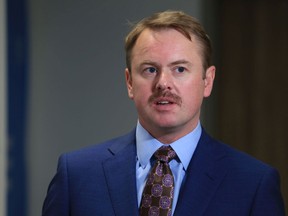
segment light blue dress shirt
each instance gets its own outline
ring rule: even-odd
[[[174,195],[173,199],[172,212],[174,213],[176,206],[181,186],[190,161],[192,157],[196,147],[201,135],[202,129],[199,121],[197,126],[192,132],[170,144],[170,145],[174,150],[177,154],[180,161],[173,159],[169,164],[171,169],[174,176],[174,180],[175,184],[174,189]],[[149,134],[141,125],[138,121],[136,129],[136,140],[137,154],[136,173],[138,204],[140,206],[142,195],[143,190],[150,170],[152,165],[151,166],[150,160],[155,151],[159,148],[164,144],[160,142]]]

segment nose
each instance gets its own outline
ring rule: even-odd
[[[173,83],[171,75],[170,76],[169,72],[163,71],[159,73],[158,76],[156,80],[156,82],[155,86],[157,90],[171,90],[172,88],[172,83]]]

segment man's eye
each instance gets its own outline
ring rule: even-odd
[[[145,69],[146,72],[153,73],[157,72],[157,69],[153,67],[149,67]]]
[[[177,69],[177,72],[182,73],[186,70],[185,69],[184,67],[177,67],[176,71]]]

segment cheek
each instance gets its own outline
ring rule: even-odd
[[[192,82],[194,83],[190,83],[185,89],[183,85],[183,89],[182,87],[181,91],[182,94],[183,100],[187,101],[187,103],[191,104],[195,103],[199,103],[200,100],[201,102],[204,96],[204,89],[205,89],[203,84],[198,82]]]
[[[131,92],[133,96],[133,100],[138,103],[145,103],[145,101],[148,101],[149,96],[150,98],[151,92],[149,86],[147,83],[145,84],[135,82],[131,91]]]

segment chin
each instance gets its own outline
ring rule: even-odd
[[[155,122],[154,125],[156,125],[156,127],[163,129],[167,129],[167,130],[175,128],[179,127],[177,126],[179,125],[175,122],[169,121],[163,121],[159,122]]]

